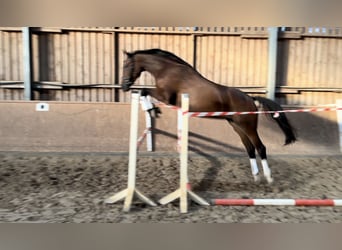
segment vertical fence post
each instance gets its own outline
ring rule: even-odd
[[[31,42],[32,44],[30,27],[24,27],[23,29],[22,27],[23,41],[23,49],[24,77],[24,99],[27,100],[32,100],[33,96],[32,83],[33,76],[32,78],[32,47]]]
[[[145,120],[147,132],[146,133],[146,143],[147,151],[151,152],[152,150],[153,152],[153,144],[152,125],[152,118],[150,113],[149,110],[153,108],[153,105],[150,96],[141,96],[140,99],[140,101],[142,109],[145,113]]]
[[[337,112],[337,119],[339,131],[339,135],[340,149],[341,154],[342,152],[342,109],[341,111],[342,107],[342,99],[338,99],[336,105],[338,109]]]
[[[153,150],[153,144],[152,127],[152,118],[149,112],[147,111],[145,111],[145,116],[146,128],[148,129],[146,133],[146,143],[147,151],[152,152]]]
[[[183,123],[182,122],[183,118],[182,111],[183,110],[179,109],[177,111],[177,152],[180,153],[181,147],[181,136]]]
[[[188,114],[189,108],[189,95],[187,94],[182,94],[182,104],[181,108],[182,116],[181,121],[182,125],[182,129],[180,134],[181,138],[180,143],[180,209],[181,213],[187,213],[188,209],[187,189],[188,177],[188,142],[189,120]]]
[[[267,94],[267,98],[273,100],[275,99],[276,79],[277,59],[277,53],[278,33],[278,28],[276,27],[270,27],[268,33],[269,34],[268,41],[268,77]]]
[[[138,135],[139,113],[139,103],[140,93],[138,92],[132,92],[131,99],[131,109],[130,120],[131,122],[130,127],[129,152],[128,175],[128,190],[126,198],[124,204],[124,211],[129,211],[132,202],[135,189],[136,168],[137,156],[137,145]]]
[[[136,187],[136,172],[137,154],[138,132],[139,108],[140,92],[132,92],[131,101],[130,127],[130,135],[129,154],[128,173],[128,177],[127,188],[110,197],[106,199],[105,203],[110,204],[114,203],[120,200],[125,198],[123,211],[127,213],[130,209],[133,199],[135,194],[139,199],[148,204],[152,206],[157,206],[152,200],[147,197],[140,191]]]
[[[209,203],[199,196],[192,191],[190,189],[188,185],[188,145],[189,123],[189,118],[188,114],[189,108],[189,94],[182,94],[182,101],[181,112],[178,112],[178,124],[177,128],[178,138],[178,146],[180,146],[179,152],[180,154],[180,188],[168,195],[159,200],[159,203],[163,205],[169,203],[178,198],[180,198],[180,213],[188,213],[188,197],[192,200],[201,205],[210,205]]]

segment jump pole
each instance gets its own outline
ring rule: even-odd
[[[340,199],[212,199],[211,202],[212,205],[235,206],[342,206],[342,200]]]
[[[336,112],[337,112],[337,119],[339,131],[339,137],[340,147],[340,151],[342,154],[342,109],[341,111],[342,105],[342,99],[338,99],[336,104],[337,108],[338,108]]]
[[[137,151],[138,131],[139,109],[140,92],[132,92],[131,99],[130,134],[129,155],[128,178],[127,188],[106,199],[104,203],[110,204],[114,203],[125,198],[123,211],[127,213],[130,209],[133,199],[134,194],[142,201],[152,206],[157,206],[152,200],[147,197],[135,187],[136,173]]]
[[[209,203],[190,190],[188,187],[188,171],[187,173],[188,167],[188,141],[189,119],[188,113],[189,109],[189,98],[188,94],[182,94],[182,99],[181,109],[182,113],[181,120],[182,130],[177,132],[179,132],[181,138],[180,141],[180,188],[159,200],[160,204],[164,205],[173,201],[178,198],[180,198],[180,213],[188,213],[188,197],[197,203],[201,205],[210,205]],[[180,125],[180,121],[178,121],[178,131]]]

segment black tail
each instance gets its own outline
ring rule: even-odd
[[[272,118],[275,122],[276,121],[279,126],[284,133],[286,137],[285,141],[285,145],[287,145],[295,142],[296,141],[296,137],[295,132],[288,120],[285,114],[286,113],[277,113],[280,115],[276,117],[275,118],[273,114],[268,114],[268,116]],[[262,97],[253,97],[253,99],[258,101],[262,106],[262,109],[266,111],[278,111],[283,110],[281,106],[275,102],[269,99]]]

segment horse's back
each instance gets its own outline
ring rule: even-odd
[[[229,87],[211,82],[207,82],[197,83],[192,85],[190,84],[185,88],[181,90],[179,94],[184,93],[188,93],[190,98],[190,111],[195,112],[233,111],[246,111],[255,110],[256,108],[252,98],[243,92],[236,88]]]
[[[190,81],[188,84],[184,85],[179,94],[184,93],[188,93],[190,100],[190,111],[195,112],[205,112],[222,111],[226,108],[228,108],[226,101],[226,97],[225,93],[226,89],[222,89],[219,85],[204,81],[200,82],[196,81],[193,85]]]
[[[233,111],[239,111],[237,112],[246,111],[255,111],[256,107],[253,98],[237,88],[230,87],[226,88],[226,89],[227,100],[229,100],[230,105],[230,109]]]

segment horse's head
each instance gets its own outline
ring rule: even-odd
[[[126,58],[124,62],[123,69],[123,73],[122,82],[121,86],[123,91],[128,91],[135,81],[140,75],[143,69],[137,64],[139,64],[136,59],[134,53],[131,53],[124,51],[125,55],[126,53]]]

